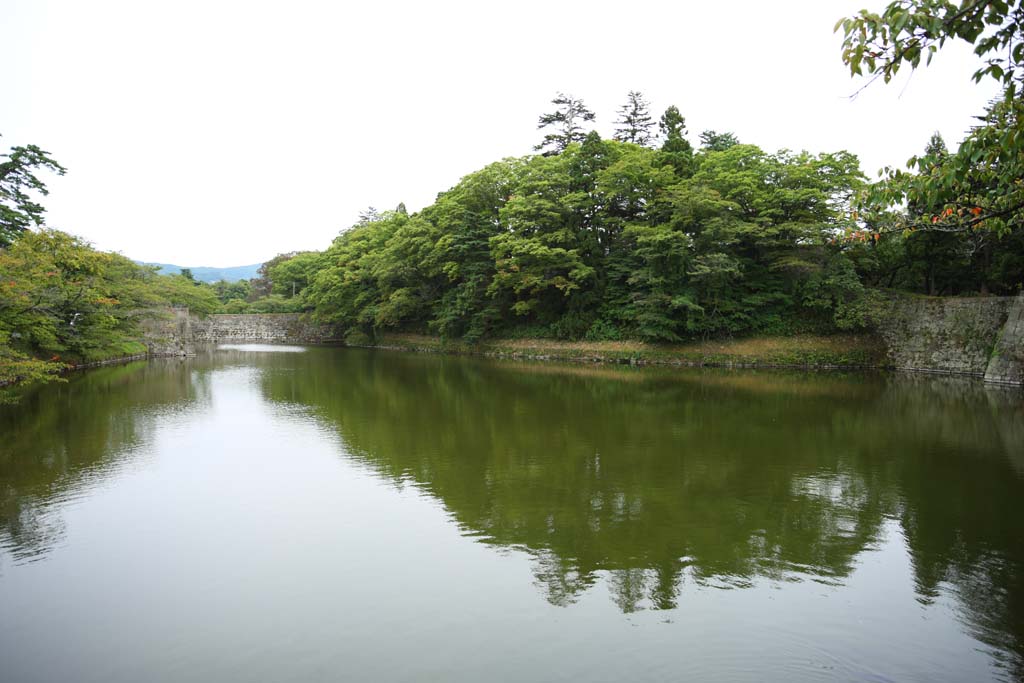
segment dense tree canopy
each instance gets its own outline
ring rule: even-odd
[[[96,251],[81,239],[59,231],[46,229],[25,233],[0,252],[0,384],[16,378],[37,378],[59,370],[64,362],[84,362],[145,351],[139,340],[139,321],[159,314],[157,309],[170,305],[184,306],[201,313],[214,311],[218,304],[211,291],[179,275],[158,276],[151,267],[141,266],[118,254]]]
[[[593,132],[558,154],[503,160],[470,175],[417,215],[387,211],[344,232],[321,257],[309,257],[313,272],[301,296],[319,317],[368,335],[379,329],[412,329],[471,339],[490,334],[550,336],[566,338],[675,340],[694,335],[856,327],[868,323],[868,296],[834,237],[849,227],[850,201],[862,182],[856,158],[849,154],[768,153],[749,144],[694,155],[689,145],[655,151],[632,143],[603,140]],[[683,120],[676,110],[667,114],[666,144],[682,141]],[[687,154],[688,164],[674,165],[672,155]]]

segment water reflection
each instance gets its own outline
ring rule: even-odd
[[[946,586],[955,595],[975,638],[1010,656],[1018,674],[1024,648],[1024,525],[1020,460],[1022,405],[1018,395],[994,392],[975,382],[936,378],[650,371],[497,364],[446,358],[349,352],[325,358],[306,357],[310,372],[263,374],[263,392],[273,400],[300,403],[337,428],[352,454],[398,484],[412,482],[439,499],[465,531],[491,544],[526,549],[535,556],[535,581],[547,600],[558,605],[572,604],[606,572],[615,603],[624,611],[677,608],[685,585],[735,589],[761,580],[845,583],[864,552],[876,546],[886,520],[898,520],[906,537],[921,601],[933,600]]]
[[[174,360],[159,360],[96,369],[74,375],[68,383],[47,386],[21,394],[17,403],[0,406],[0,520],[0,547],[9,549],[16,562],[39,558],[62,541],[65,525],[60,509],[83,492],[100,485],[131,458],[138,444],[145,442],[153,427],[153,415],[164,410],[179,410],[195,401],[204,387],[192,377],[190,366]]]
[[[1024,406],[1018,394],[988,390],[974,382],[895,376],[706,372],[520,364],[330,349],[274,354],[272,348],[240,348],[205,353],[196,359],[134,364],[84,373],[67,384],[28,394],[18,406],[0,406],[0,542],[18,562],[42,557],[62,541],[62,506],[135,461],[159,418],[201,419],[217,396],[216,373],[232,367],[258,368],[250,381],[266,401],[310,414],[344,441],[346,455],[398,486],[413,485],[441,503],[464,533],[492,546],[530,553],[537,590],[553,605],[569,606],[602,582],[620,611],[685,609],[689,591],[807,582],[846,586],[869,552],[894,542],[892,529],[902,535],[913,571],[915,593],[923,604],[953,598],[968,631],[1002,659],[1010,676],[1024,677],[1024,498]]]

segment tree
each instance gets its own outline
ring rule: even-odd
[[[703,149],[710,151],[723,151],[735,145],[739,144],[739,141],[733,133],[729,132],[719,133],[713,130],[706,130],[699,135]]]
[[[151,289],[163,304],[168,304],[175,307],[188,308],[190,312],[205,315],[217,311],[220,305],[215,288],[207,283],[184,277],[180,274],[155,277],[151,284]]]
[[[4,273],[0,286],[0,344],[8,342],[15,351],[43,358],[59,357],[89,361],[144,350],[137,342],[139,319],[153,315],[153,308],[170,303],[211,303],[210,311],[218,304],[210,288],[197,286],[179,275],[157,276],[151,268],[137,265],[121,255],[96,251],[80,238],[54,230],[44,229],[26,234],[0,253],[0,272]]]
[[[45,208],[31,198],[30,193],[36,193],[44,196],[49,193],[45,185],[35,174],[35,170],[46,169],[63,176],[66,169],[48,156],[47,152],[34,145],[12,147],[9,154],[0,156],[8,160],[0,162],[0,248],[10,245],[16,238],[29,229],[31,225],[42,226]]]
[[[670,105],[659,119],[659,130],[665,142],[676,139],[685,139],[686,130],[685,119],[675,105]]]
[[[279,262],[271,266],[268,270],[269,277],[273,294],[277,294],[285,298],[291,298],[302,293],[308,285],[311,278],[320,267],[321,252],[298,252],[291,258]]]
[[[977,83],[985,77],[995,78],[1004,88],[1001,97],[991,103],[977,125],[954,152],[940,166],[929,168],[927,158],[911,158],[906,165],[917,172],[887,169],[886,177],[865,195],[864,208],[876,222],[891,229],[960,232],[986,230],[1003,236],[1024,226],[1024,127],[1024,100],[1017,96],[1024,78],[1024,0],[965,0],[958,5],[946,0],[895,0],[879,14],[863,10],[853,17],[841,19],[835,26],[844,33],[842,57],[853,75],[869,75],[888,83],[903,65],[915,70],[925,58],[925,66],[948,40],[962,40],[974,46],[974,52],[985,61],[972,76]],[[902,206],[943,207],[937,214],[918,214],[890,210]]]
[[[232,301],[238,301],[241,305],[244,310],[245,304],[251,293],[250,280],[240,280],[233,282],[229,282],[223,279],[213,284],[213,289],[218,299],[222,304],[226,304]],[[242,312],[242,310],[238,310],[237,312]]]
[[[361,225],[374,222],[380,220],[381,215],[375,207],[371,205],[364,210],[360,212],[358,219],[357,225]]]
[[[622,142],[627,142],[644,146],[648,146],[652,139],[651,129],[654,124],[649,112],[649,104],[639,91],[630,91],[627,96],[627,102],[619,110],[619,119],[614,122],[618,125],[612,138]]]
[[[674,167],[678,175],[682,177],[687,177],[692,174],[693,160],[693,148],[685,136],[686,130],[685,119],[675,105],[670,105],[659,120],[659,129],[664,140],[661,149],[662,156],[665,162]]]
[[[936,164],[941,163],[948,155],[948,148],[940,133],[936,130],[932,135],[925,149],[925,156],[935,160]]]
[[[277,255],[268,261],[262,264],[257,271],[257,277],[250,280],[251,290],[251,300],[265,297],[271,294],[273,287],[273,281],[271,277],[271,272],[274,267],[286,261],[295,257],[299,252],[290,252]]]
[[[556,131],[545,135],[543,141],[533,149],[541,151],[546,156],[562,153],[570,143],[581,143],[586,136],[581,123],[595,120],[595,114],[586,107],[582,100],[559,92],[551,102],[558,107],[555,112],[541,115],[539,119],[538,129],[554,127]]]
[[[904,249],[911,274],[917,280],[923,283],[922,291],[926,294],[938,295],[940,286],[940,271],[948,268],[958,260],[956,253],[961,242],[958,235],[928,231],[910,233],[905,240]],[[926,173],[935,172],[948,158],[948,148],[940,133],[935,132],[929,140],[922,158],[925,164],[924,169]],[[926,214],[941,213],[943,206],[929,207],[921,205],[915,201],[908,204],[908,212],[912,214]]]

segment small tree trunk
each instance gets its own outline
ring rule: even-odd
[[[988,275],[991,265],[991,256],[992,252],[991,245],[991,241],[986,240],[986,242],[983,248],[983,256],[982,260],[983,266],[981,274],[981,282],[980,293],[983,295],[987,295],[990,293],[988,285]]]

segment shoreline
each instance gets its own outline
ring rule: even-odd
[[[786,337],[757,337],[703,341],[678,344],[653,344],[635,341],[595,342],[571,342],[535,338],[487,340],[474,344],[425,335],[392,333],[383,335],[373,343],[354,344],[337,341],[313,345],[513,360],[608,365],[656,366],[745,370],[851,371],[892,371],[919,374],[984,379],[984,373],[916,367],[901,367],[889,362],[883,341],[874,334],[798,335]],[[93,368],[155,358],[188,357],[187,353],[147,352],[114,357],[68,366],[60,372],[61,376]],[[1021,388],[1020,384],[1002,384],[1006,388]],[[285,343],[278,340],[263,340],[259,343]],[[5,388],[17,386],[16,382],[0,385]],[[310,342],[286,342],[306,345]],[[243,343],[255,340],[237,340]]]
[[[348,345],[360,348],[519,360],[567,362],[597,364],[652,365],[684,367],[715,367],[737,369],[856,370],[893,369],[885,362],[885,353],[880,340],[871,335],[837,335],[833,336],[801,335],[790,337],[766,337],[698,342],[688,344],[660,345],[634,341],[614,342],[569,342],[539,339],[500,339],[483,341],[477,344],[447,341],[424,335],[393,334],[382,336],[376,343]]]
[[[439,338],[423,335],[391,334],[374,344],[347,345],[360,348],[515,360],[602,364],[616,364],[745,370],[856,371],[889,371],[902,373],[977,379],[987,385],[1021,389],[1022,384],[985,382],[985,372],[968,372],[921,367],[899,366],[889,362],[882,340],[873,334],[817,335],[798,335],[790,337],[760,337],[669,345],[656,345],[639,342],[564,342],[540,339],[492,340],[473,345],[457,342],[444,342]],[[841,351],[835,346],[850,342],[850,348]],[[761,353],[754,353],[755,347],[762,347]]]

